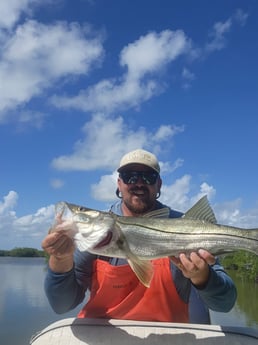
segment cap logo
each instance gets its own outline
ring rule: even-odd
[[[126,160],[126,161],[130,161],[130,162],[134,160],[136,160],[136,161],[140,159],[144,161],[150,162],[152,161],[152,157],[148,154],[140,152],[134,152],[130,154],[129,154]]]

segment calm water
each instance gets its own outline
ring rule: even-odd
[[[76,316],[78,309],[69,313],[61,315],[56,315],[51,309],[46,299],[43,289],[43,284],[45,273],[45,266],[44,259],[40,258],[0,258],[0,275],[1,279],[0,288],[0,344],[9,345],[28,345],[31,336],[55,321],[64,318]],[[233,311],[226,314],[216,313],[212,313],[212,321],[216,324],[253,327],[258,329],[258,285],[247,284],[235,279],[238,289],[238,301]]]
[[[74,311],[66,314],[60,315],[55,314],[50,308],[44,293],[43,286],[45,271],[45,262],[43,258],[8,258],[0,257],[0,275],[1,279],[0,288],[0,345],[28,345],[31,336],[49,324],[57,320],[68,317],[74,317],[77,313]]]

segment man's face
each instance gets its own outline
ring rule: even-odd
[[[156,202],[156,197],[160,190],[162,182],[158,174],[155,175],[154,171],[146,166],[139,164],[132,164],[125,170],[121,173],[118,179],[118,186],[119,190],[122,195],[123,205],[123,211],[125,215],[135,215],[135,216],[143,214],[154,209]]]

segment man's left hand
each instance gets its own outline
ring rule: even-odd
[[[207,283],[209,278],[209,271],[210,273],[209,265],[215,264],[216,260],[214,256],[206,250],[201,249],[197,252],[193,252],[188,256],[182,252],[178,257],[169,257],[172,261],[182,272],[185,277],[190,279],[193,284],[198,288],[204,287]]]

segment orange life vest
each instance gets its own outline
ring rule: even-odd
[[[170,268],[170,261],[167,257],[162,259],[157,259],[152,261],[154,268],[154,274],[149,289],[141,284],[129,265],[114,266],[103,260],[97,259],[94,263],[90,300],[78,314],[78,318],[108,318],[147,321],[176,322],[189,322],[188,311],[188,305],[180,299],[174,284]]]

